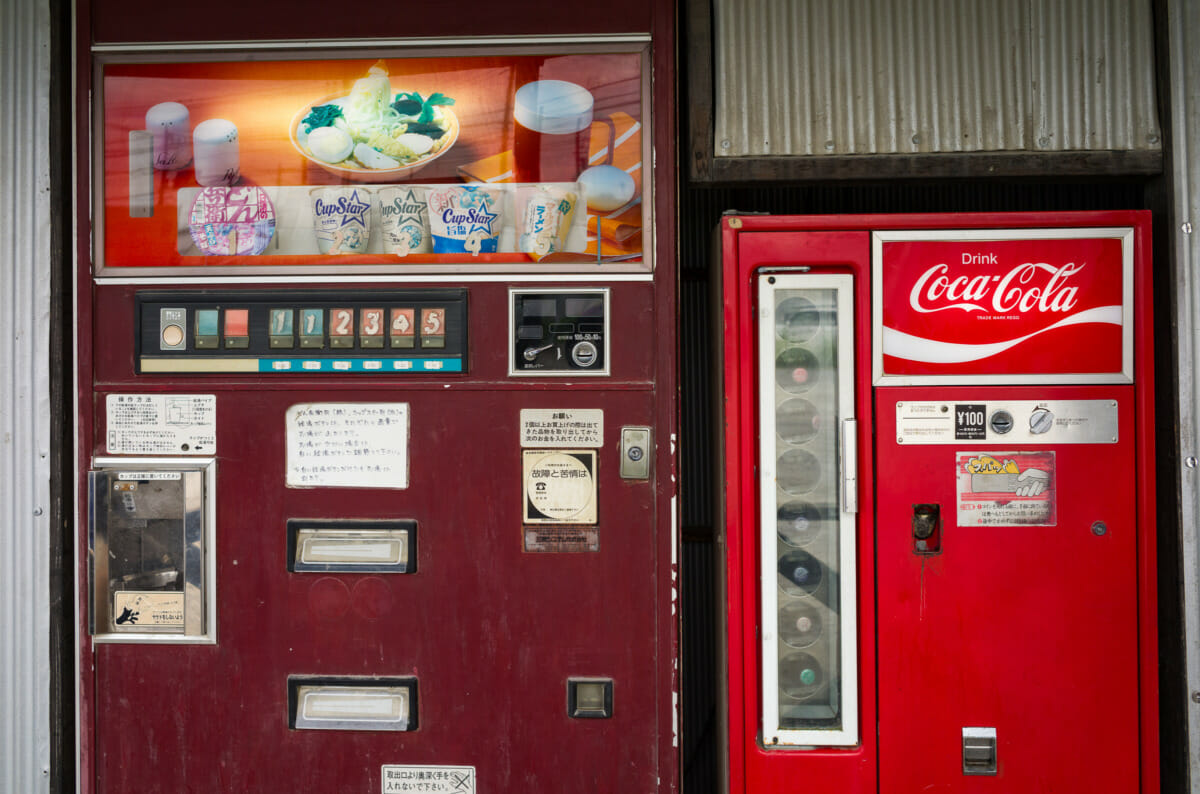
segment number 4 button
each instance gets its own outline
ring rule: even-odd
[[[390,324],[389,329],[390,343],[393,348],[414,348],[415,334],[415,310],[411,308],[391,308],[390,313]]]

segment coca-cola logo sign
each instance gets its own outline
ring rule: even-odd
[[[1021,230],[1000,230],[993,232],[876,233],[875,256],[877,376],[1091,375],[1122,372],[1126,363],[1123,342],[1128,322],[1130,235],[1121,230],[1067,230]]]
[[[1055,266],[1048,263],[1027,262],[1014,267],[1003,275],[974,274],[952,274],[948,265],[939,264],[929,268],[917,279],[909,296],[909,304],[913,311],[925,313],[947,310],[1010,312],[1014,311],[1069,312],[1077,303],[1078,287],[1067,282],[1085,266],[1072,263]]]

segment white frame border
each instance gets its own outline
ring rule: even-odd
[[[857,475],[844,469],[848,460],[843,448],[843,427],[846,420],[855,420],[854,360],[855,356],[853,274],[789,272],[761,271],[756,284],[758,357],[759,503],[757,521],[760,575],[759,645],[761,678],[760,709],[763,748],[792,749],[799,747],[842,747],[859,745],[859,673],[857,603],[858,571],[856,513],[847,509],[844,486],[848,477]],[[796,730],[780,729],[778,698],[778,634],[776,627],[778,609],[775,546],[765,542],[766,526],[774,524],[777,507],[776,437],[773,424],[775,412],[775,347],[763,342],[774,339],[775,318],[773,292],[783,289],[834,289],[837,310],[838,424],[832,428],[840,454],[837,488],[839,511],[839,652],[841,691],[841,728]]]
[[[1134,283],[1133,278],[1133,227],[1061,227],[1051,228],[933,229],[929,230],[872,230],[871,250],[872,290],[872,383],[876,386],[940,385],[1053,384],[1121,384],[1133,382]],[[997,373],[970,375],[887,375],[883,368],[883,311],[882,296],[883,276],[882,255],[883,243],[895,241],[962,241],[966,242],[1008,240],[1070,239],[1093,239],[1097,238],[1120,239],[1122,246],[1122,366],[1120,373],[1053,373],[1043,374]]]

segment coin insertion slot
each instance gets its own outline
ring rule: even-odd
[[[416,569],[416,538],[417,524],[415,520],[345,520],[289,519],[287,523],[288,547],[288,570],[292,572],[393,573],[414,573]]]
[[[214,459],[136,458],[96,458],[88,475],[88,520],[89,628],[95,643],[216,643],[214,532],[215,501],[213,487]]]
[[[293,676],[288,678],[289,727],[294,730],[333,730],[412,731],[418,728],[417,679],[412,677],[394,678],[312,678]]]

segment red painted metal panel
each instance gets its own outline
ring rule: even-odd
[[[647,424],[654,408],[651,390],[550,392],[408,389],[401,386],[388,390],[340,390],[337,401],[405,401],[411,406],[410,485],[404,490],[284,487],[284,413],[293,404],[331,399],[328,389],[218,390],[218,645],[214,647],[101,646],[97,650],[97,791],[250,791],[285,783],[299,790],[380,791],[381,764],[459,764],[476,766],[479,790],[586,790],[600,781],[611,790],[650,791],[657,789],[659,671],[669,651],[659,646],[655,596],[657,567],[654,494],[650,484],[623,481],[618,477],[616,444],[621,424]],[[604,409],[606,436],[599,463],[599,553],[532,554],[522,551],[519,411],[527,407]],[[287,676],[414,676],[418,679],[420,728],[407,734],[288,730]],[[409,518],[417,520],[417,572],[410,575],[288,573],[285,526],[288,518]],[[614,679],[614,717],[610,720],[572,720],[566,713],[566,678],[599,675]]]
[[[218,398],[218,645],[167,647],[94,645],[83,630],[80,651],[80,774],[83,791],[250,791],[283,786],[308,791],[379,791],[381,763],[476,765],[480,791],[674,791],[678,786],[675,534],[676,348],[674,234],[646,229],[657,271],[645,281],[596,281],[612,290],[612,376],[593,380],[519,380],[507,377],[507,282],[467,284],[471,337],[468,374],[444,378],[274,379],[234,375],[172,377],[134,374],[134,286],[97,285],[92,278],[87,167],[82,167],[78,208],[79,461],[104,453],[104,395],[113,392],[212,393]],[[177,15],[145,4],[100,1],[77,6],[79,163],[89,161],[90,44],[115,43],[446,37],[564,35],[651,34],[653,110],[641,119],[654,136],[655,168],[647,161],[644,179],[654,181],[655,219],[674,217],[674,3],[617,3],[598,16],[575,8],[471,3],[438,12],[397,6],[335,16],[313,2],[260,4],[252,12],[226,1]],[[532,554],[522,551],[519,420],[521,408],[602,409],[606,431],[599,463],[599,553]],[[411,483],[405,491],[283,487],[283,416],[289,404],[305,401],[403,401],[413,407]],[[288,730],[286,674],[417,676],[421,714],[420,729],[403,735]],[[419,572],[411,575],[294,574],[286,572],[284,523],[288,517],[416,517]],[[613,676],[615,714],[611,720],[570,720],[566,715],[566,676]],[[651,426],[656,450],[648,483],[618,478],[617,442],[623,424]],[[401,287],[445,286],[434,278]],[[237,284],[235,288],[274,289],[278,284]],[[355,285],[331,284],[331,295]]]
[[[1139,546],[1138,499],[1133,387],[1043,387],[890,388],[877,390],[877,551],[879,606],[879,706],[880,778],[882,790],[915,791],[927,786],[955,791],[991,785],[1020,790],[1139,792]],[[971,443],[903,446],[897,443],[896,402],[987,400],[1101,400],[1117,402],[1121,441],[1116,444],[1019,445],[1017,451],[1053,453],[1053,497],[1058,507],[1051,526],[961,526],[956,514],[957,453],[1008,455]],[[964,778],[961,751],[963,727],[996,728],[998,772],[995,780]],[[912,532],[913,504],[939,503],[943,525],[940,555],[916,555]],[[1091,531],[1097,520],[1108,525],[1103,536]]]
[[[753,234],[752,222],[767,219],[735,218],[722,221],[724,354],[724,434],[726,486],[725,567],[728,685],[728,763],[730,792],[784,791],[800,779],[813,791],[875,791],[876,744],[872,727],[875,723],[874,581],[860,573],[858,585],[859,627],[858,641],[860,745],[848,749],[767,750],[761,745],[760,704],[763,696],[759,674],[759,571],[757,503],[757,480],[755,476],[757,401],[754,378],[756,351],[752,283],[755,272],[764,267],[805,266],[824,271],[850,273],[855,275],[854,326],[860,338],[869,338],[870,319],[868,292],[869,234],[858,231]],[[856,564],[860,572],[874,570],[869,520],[860,525]],[[858,437],[859,482],[867,483],[872,451],[866,429]],[[857,417],[867,417],[870,409],[869,379],[859,378],[855,400]],[[859,520],[872,516],[870,489],[860,487]],[[856,367],[870,367],[864,350],[856,356]]]
[[[528,1],[501,3],[468,2],[455,5],[367,4],[351,7],[335,7],[319,0],[297,0],[291,3],[261,2],[251,7],[226,0],[197,7],[169,10],[151,0],[97,0],[91,3],[94,19],[91,35],[96,43],[155,41],[199,42],[241,40],[360,38],[399,38],[461,36],[543,35],[647,32],[653,28],[657,4],[622,0],[597,8],[580,8],[571,4],[550,4]]]
[[[782,790],[801,779],[810,791],[970,791],[988,789],[1157,792],[1159,787],[1151,309],[1150,214],[1116,211],[1092,213],[857,216],[739,217],[722,221],[723,412],[727,690],[727,779],[731,792]],[[864,730],[863,746],[851,751],[798,750],[765,752],[759,745],[758,579],[756,449],[760,422],[755,384],[755,316],[751,276],[756,267],[850,268],[865,280],[872,264],[864,250],[871,230],[1132,228],[1133,295],[1113,294],[1115,274],[1094,285],[1107,294],[1096,305],[1132,305],[1133,385],[1055,385],[1046,373],[1079,371],[1068,363],[1088,351],[1088,338],[1057,339],[1054,364],[1042,366],[1041,385],[870,387],[871,319],[858,317],[859,415],[873,429],[859,442],[863,501],[859,560],[863,723],[879,731]],[[994,450],[1002,459],[1053,465],[1054,504],[1037,499],[1041,527],[1003,519],[981,526],[958,510],[958,467],[986,449],[967,441],[944,444],[897,443],[897,402],[1096,401],[1116,406],[1117,442],[1022,444]],[[995,777],[963,775],[962,728],[996,727],[999,765]],[[914,555],[913,513],[920,502],[942,505],[944,550],[938,555]],[[936,328],[949,341],[974,341],[951,329]]]

